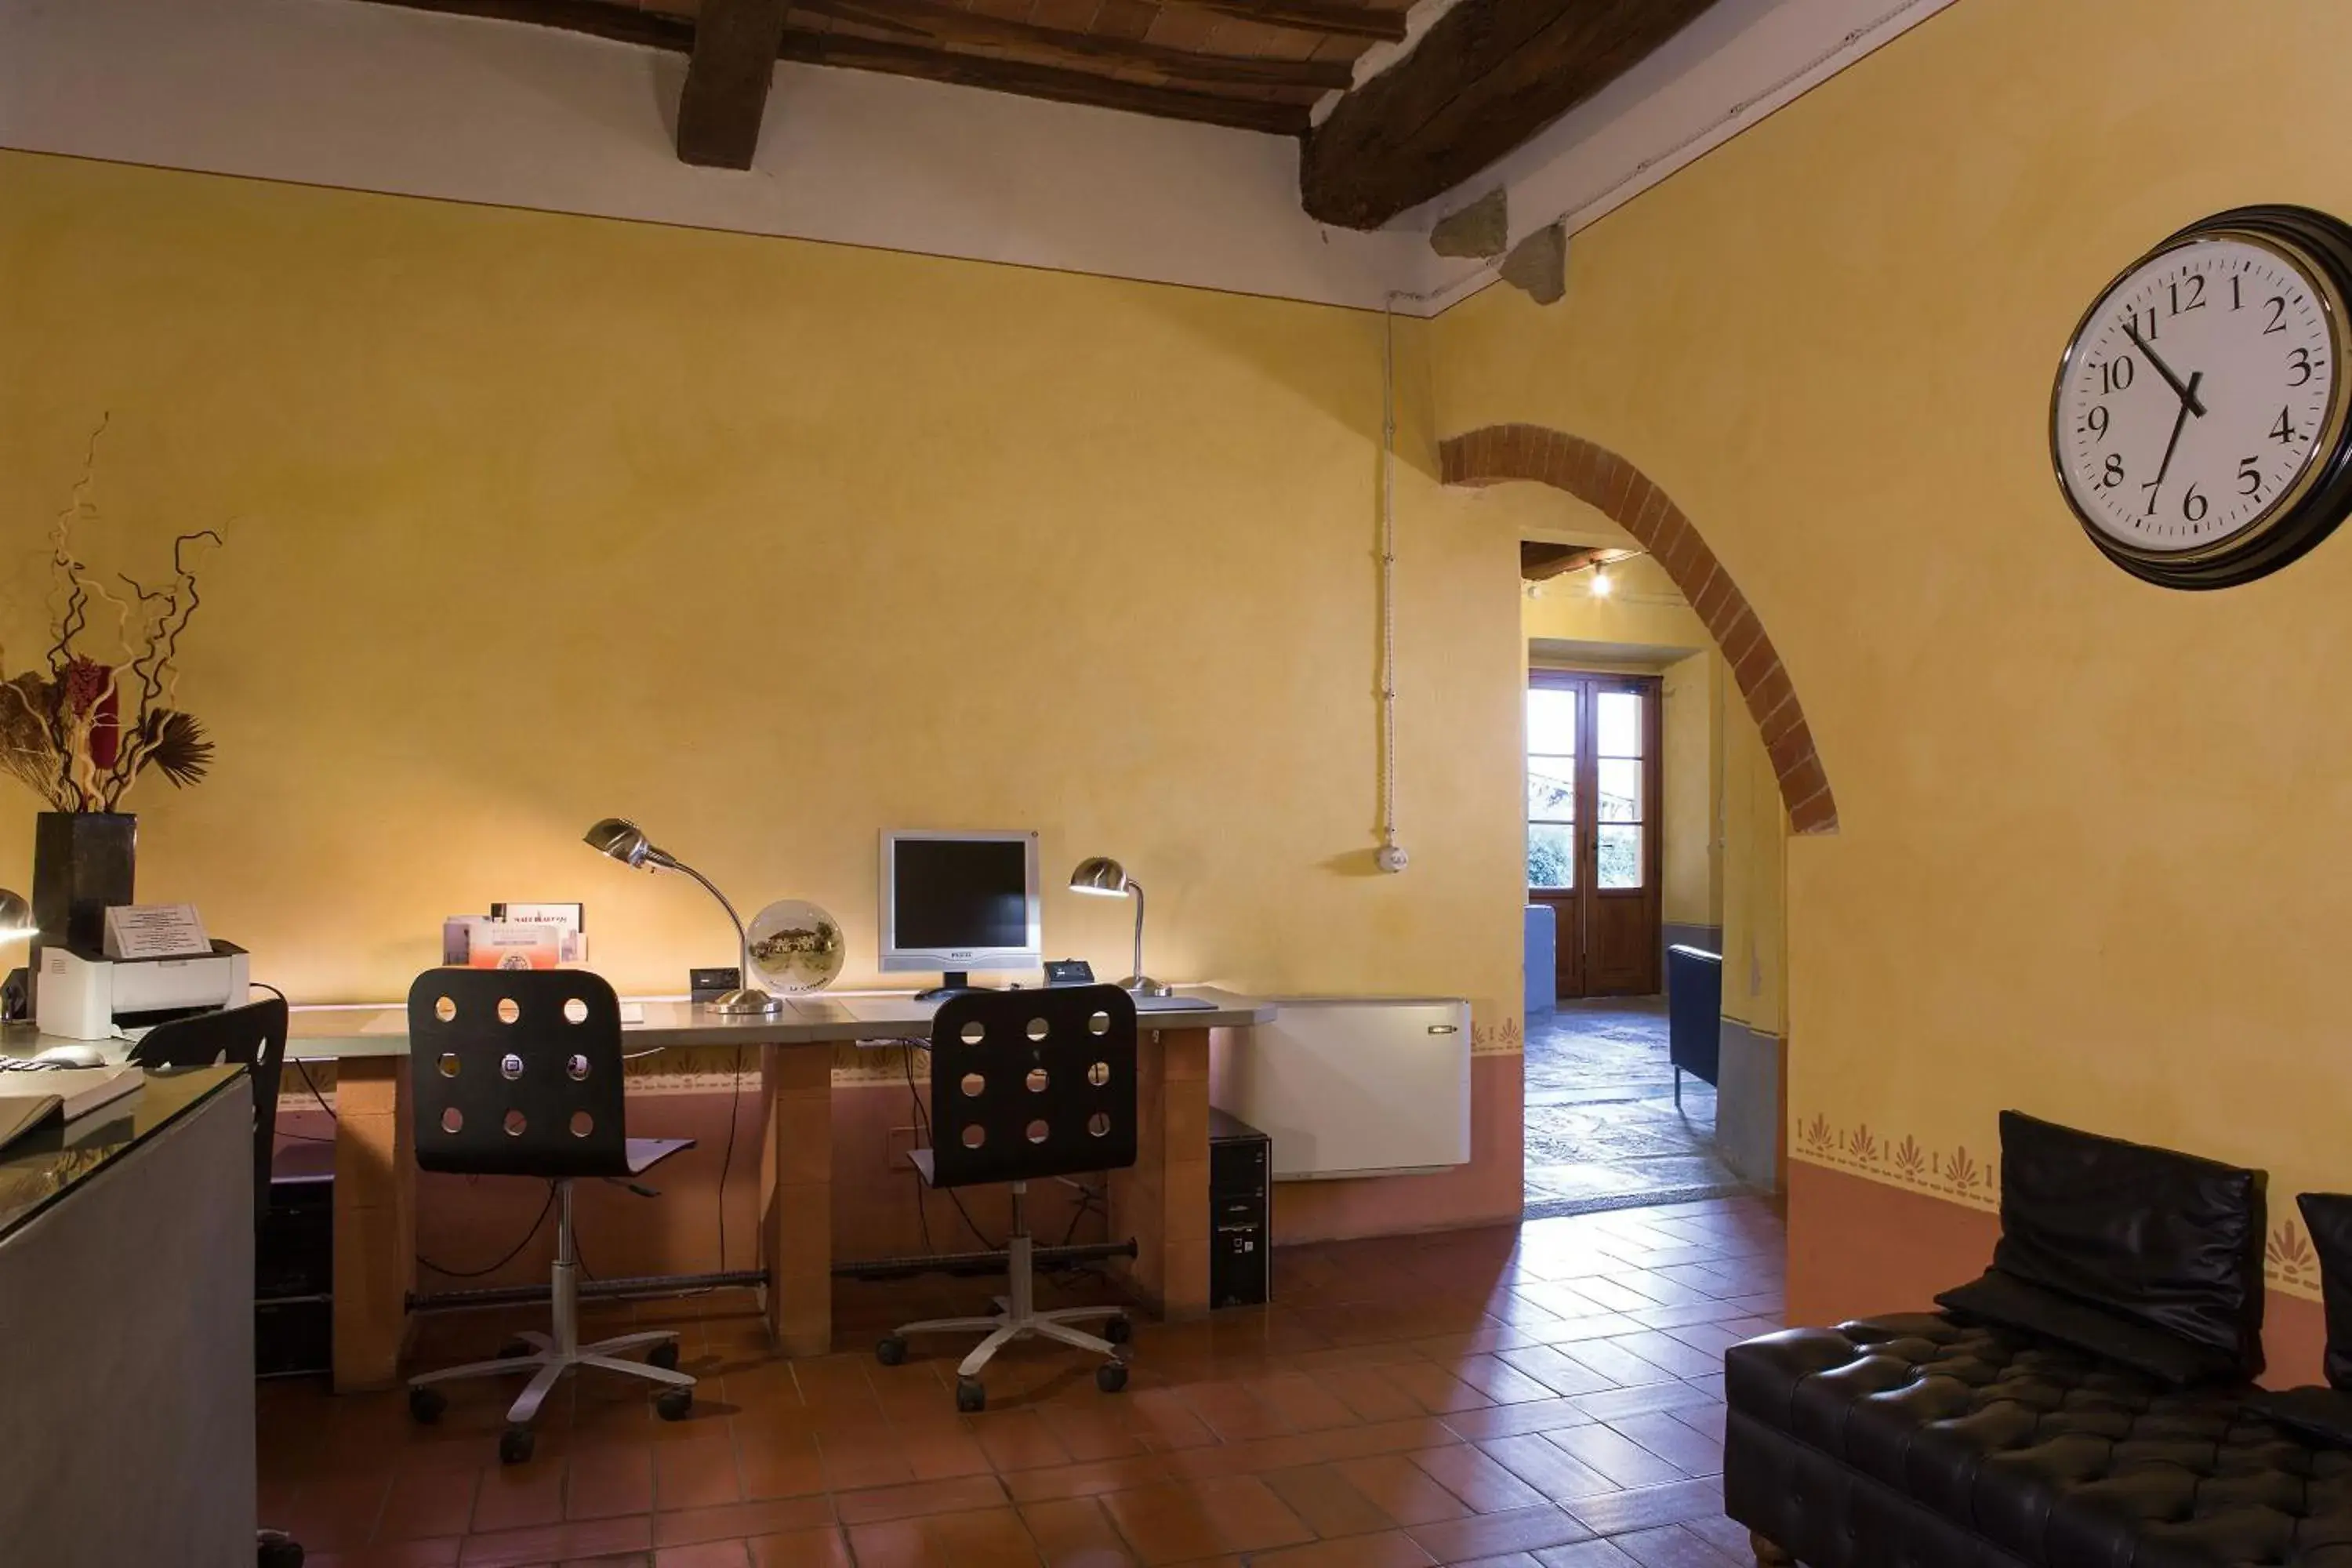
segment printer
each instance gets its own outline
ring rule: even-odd
[[[248,994],[249,957],[245,949],[214,939],[209,955],[110,960],[100,952],[68,946],[43,947],[35,999],[37,1026],[41,1034],[73,1039],[98,1040],[178,1017],[243,1005]]]

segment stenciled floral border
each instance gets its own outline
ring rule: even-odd
[[[1863,1121],[1847,1128],[1833,1125],[1820,1110],[1795,1121],[1790,1154],[1810,1163],[1850,1171],[1885,1184],[1908,1188],[1989,1211],[1999,1207],[1999,1164],[1995,1137],[1974,1147],[1958,1142],[1947,1148],[1926,1145],[1906,1132],[1898,1141]],[[2297,1217],[2291,1212],[2277,1217],[2265,1240],[2265,1278],[2273,1288],[2315,1299],[2321,1287],[2317,1257]]]

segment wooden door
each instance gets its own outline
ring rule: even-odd
[[[1660,681],[1653,677],[1535,670],[1530,672],[1527,722],[1528,899],[1554,909],[1557,923],[1557,989],[1561,997],[1652,994],[1660,990],[1661,910],[1658,885]]]

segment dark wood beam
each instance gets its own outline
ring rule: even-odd
[[[1307,106],[1132,82],[1091,72],[837,33],[814,33],[793,29],[786,34],[782,57],[805,63],[887,72],[1053,100],[1286,135],[1304,135],[1309,121]]]
[[[1166,76],[1213,86],[1284,87],[1321,92],[1348,87],[1352,79],[1350,63],[1339,60],[1297,60],[1201,54],[1141,41],[1069,31],[959,8],[940,0],[793,0],[796,10],[901,32],[911,30],[946,43],[1003,47],[1118,68],[1139,67]]]
[[[743,170],[751,167],[791,0],[701,0],[695,26],[690,62],[677,112],[677,146],[680,161],[696,165]]]
[[[1368,230],[1472,177],[1622,74],[1707,8],[1712,0],[1465,0],[1437,20],[1406,58],[1345,95],[1307,139],[1301,164],[1302,194],[1308,215],[1322,222]]]
[[[604,0],[374,0],[375,3],[432,12],[528,23],[681,52],[691,50],[695,29],[689,19],[611,5]]]
[[[1404,9],[1379,10],[1348,5],[1341,0],[1157,0],[1165,8],[1202,10],[1289,30],[1382,41],[1401,41],[1406,35]]]
[[[1601,563],[1619,552],[1604,548],[1523,540],[1520,544],[1520,567],[1522,579],[1528,582],[1544,581]]]

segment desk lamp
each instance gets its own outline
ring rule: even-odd
[[[29,903],[20,894],[0,888],[0,944],[29,939],[38,934],[38,927],[34,920]]]
[[[1116,859],[1091,856],[1081,862],[1070,876],[1070,889],[1093,896],[1132,896],[1136,909],[1134,938],[1133,973],[1119,983],[1120,988],[1138,996],[1166,996],[1172,989],[1146,976],[1143,970],[1144,891]]]
[[[724,908],[739,936],[739,978],[749,983],[752,973],[748,940],[741,919],[720,890],[698,871],[655,846],[636,825],[625,819],[605,818],[593,825],[583,837],[590,847],[632,868],[659,868],[682,872],[699,883]],[[712,1013],[739,1016],[767,1016],[782,1010],[782,1000],[757,986],[747,984],[708,1003]]]

